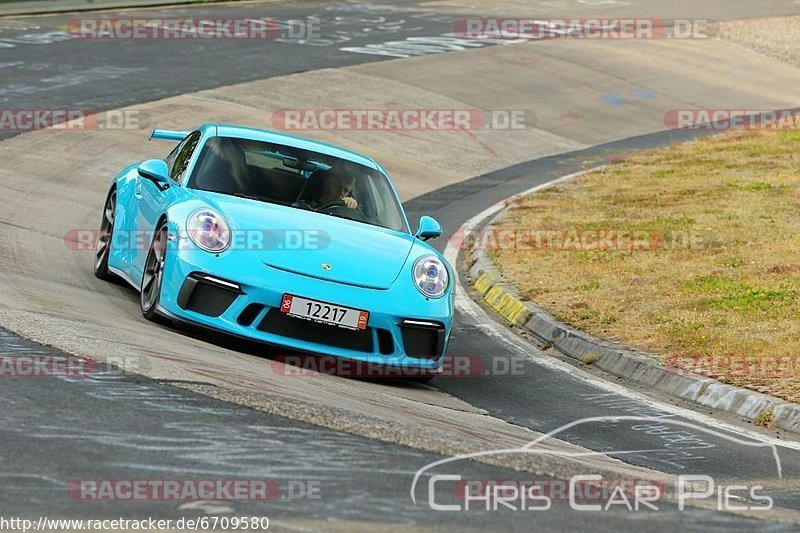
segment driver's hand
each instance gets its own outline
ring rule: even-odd
[[[348,209],[357,209],[358,207],[358,202],[355,198],[351,196],[343,197],[343,201],[345,205]]]

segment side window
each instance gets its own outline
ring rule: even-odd
[[[195,131],[188,136],[165,160],[169,169],[170,178],[176,183],[181,181],[199,141],[201,137],[200,131]]]
[[[179,153],[185,145],[189,137],[180,142],[164,160],[167,165],[170,174],[171,174],[175,159]]]

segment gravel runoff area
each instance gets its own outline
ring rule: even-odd
[[[726,21],[709,26],[709,35],[740,44],[765,55],[775,58],[800,68],[800,16],[789,16],[758,19]]]

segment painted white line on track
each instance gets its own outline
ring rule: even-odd
[[[532,362],[550,369],[568,374],[592,386],[610,393],[622,396],[651,408],[702,424],[750,438],[756,441],[800,451],[800,442],[774,438],[740,426],[723,422],[713,417],[691,410],[659,401],[646,395],[588,373],[577,367],[553,357],[545,355],[530,343],[496,321],[479,305],[468,296],[466,289],[461,282],[456,266],[458,258],[459,248],[451,238],[446,247],[444,256],[453,267],[455,282],[457,287],[456,308],[464,315],[470,317],[472,326],[485,334],[502,342],[506,348]],[[508,199],[493,205],[469,219],[456,231],[455,235],[465,235],[472,231],[484,221],[498,213],[508,204]],[[604,168],[600,166],[588,170],[567,175],[532,188],[513,196],[511,200],[533,193],[563,181]]]

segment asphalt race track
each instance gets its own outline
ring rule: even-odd
[[[115,12],[106,16],[247,17],[321,21],[322,37],[312,44],[291,39],[260,42],[80,41],[63,32],[72,15],[0,19],[0,109],[142,109],[140,129],[122,132],[22,132],[0,128],[0,195],[8,210],[0,219],[0,353],[6,358],[35,354],[90,356],[100,362],[91,376],[74,378],[0,379],[0,395],[4,403],[0,433],[0,516],[35,518],[169,518],[213,516],[268,516],[274,529],[390,531],[410,525],[421,529],[598,530],[797,531],[800,523],[800,440],[797,435],[755,427],[751,422],[641,390],[589,368],[580,368],[535,347],[474,303],[462,283],[449,355],[488,370],[474,376],[441,376],[428,385],[391,380],[375,382],[323,376],[297,377],[273,359],[281,352],[191,330],[156,325],[140,318],[133,290],[100,282],[92,274],[92,255],[65,247],[64,234],[71,228],[95,227],[111,174],[128,163],[170,150],[170,144],[146,143],[146,127],[175,119],[177,129],[227,115],[269,128],[253,102],[287,99],[299,84],[319,92],[318,107],[336,107],[354,93],[347,87],[325,86],[325,80],[365,76],[404,77],[405,88],[429,97],[447,84],[434,73],[460,61],[500,57],[516,45],[491,44],[401,58],[396,43],[447,36],[455,20],[486,8],[481,2],[302,2],[268,4],[251,3]],[[645,113],[613,130],[581,137],[578,126],[552,121],[549,109],[530,120],[536,131],[504,153],[495,139],[475,141],[463,156],[475,168],[426,180],[424,161],[460,159],[429,139],[408,139],[408,148],[377,138],[375,155],[397,148],[388,161],[411,221],[432,214],[446,231],[436,244],[441,251],[464,222],[506,197],[635,151],[687,140],[694,134],[665,131]],[[718,486],[757,485],[777,506],[769,512],[720,509],[715,498],[680,509],[673,500],[659,502],[659,511],[631,511],[619,505],[601,513],[574,511],[565,500],[542,512],[500,510],[436,511],[428,504],[427,482],[437,473],[461,475],[465,479],[559,481],[579,473],[674,482],[677,476],[711,476]],[[70,481],[85,479],[257,479],[275,480],[280,492],[269,501],[85,501],[70,494]],[[748,2],[692,1],[692,17],[737,18],[798,13],[800,6],[774,0],[752,8]],[[419,469],[457,454],[517,447],[580,420],[547,442],[553,455],[530,457],[515,453],[449,463],[425,472],[412,500],[412,482]],[[555,45],[539,65],[560,61],[566,77],[551,80],[555,91],[584,58]],[[647,16],[669,17],[672,11],[658,2],[609,2],[608,17],[640,6]],[[730,98],[747,105],[759,82],[748,78]],[[368,134],[342,134],[340,141],[360,148],[372,142]],[[633,65],[614,81],[639,86],[641,71]],[[740,61],[782,73],[784,66],[743,55]],[[460,94],[464,102],[489,102],[498,95],[481,90],[481,95]],[[604,8],[566,1],[587,17]],[[601,108],[597,118],[631,111]],[[752,494],[740,494],[739,504],[757,504]],[[784,104],[772,93],[763,97],[772,105]],[[410,67],[421,73],[412,80],[404,74]],[[424,144],[416,161],[407,154]],[[574,108],[567,93],[561,107]],[[439,502],[458,502],[440,493]]]

